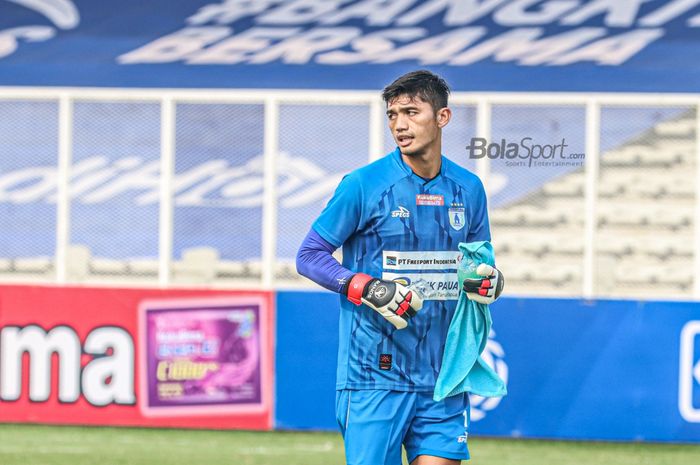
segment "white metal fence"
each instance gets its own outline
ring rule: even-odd
[[[378,92],[328,91],[63,89],[57,88],[0,88],[0,226],[0,280],[7,282],[97,283],[127,285],[239,287],[312,287],[294,273],[293,252],[343,174],[381,156],[393,147]],[[479,174],[489,193],[493,241],[512,294],[535,295],[700,298],[700,235],[694,230],[700,219],[699,95],[564,94],[455,94],[450,97],[455,116],[443,135],[445,155]],[[545,146],[566,140],[568,158],[561,163],[525,164],[506,158],[469,158],[465,148],[476,137],[500,144],[528,142]]]

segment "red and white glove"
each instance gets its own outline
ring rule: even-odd
[[[396,282],[378,279],[362,273],[357,273],[351,279],[347,288],[347,298],[356,305],[363,303],[379,313],[399,330],[407,327],[409,319],[414,316],[422,307],[423,303],[421,298],[405,286]]]
[[[504,287],[504,278],[502,273],[494,267],[485,263],[480,263],[476,270],[477,274],[484,277],[480,279],[468,278],[464,280],[463,289],[470,300],[487,305],[492,304],[501,294]]]

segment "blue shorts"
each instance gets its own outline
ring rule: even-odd
[[[344,440],[347,465],[402,465],[401,444],[405,447],[409,463],[420,455],[430,455],[456,460],[468,460],[467,432],[469,423],[469,399],[466,393],[450,397],[440,402],[433,401],[431,392],[407,392],[384,390],[339,390],[336,394],[336,417]]]

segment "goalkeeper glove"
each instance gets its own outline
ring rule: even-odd
[[[485,263],[481,263],[477,268],[476,273],[484,278],[468,278],[463,281],[463,289],[469,299],[482,304],[491,304],[501,295],[504,285],[504,278],[502,273],[494,267]]]
[[[408,319],[414,316],[422,307],[422,299],[416,294],[403,285],[392,281],[378,279],[359,272],[352,277],[347,287],[347,298],[356,305],[365,304],[379,313],[398,329],[406,328]]]

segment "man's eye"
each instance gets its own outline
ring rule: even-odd
[[[415,111],[410,111],[408,112],[409,116],[414,116],[419,112]]]

